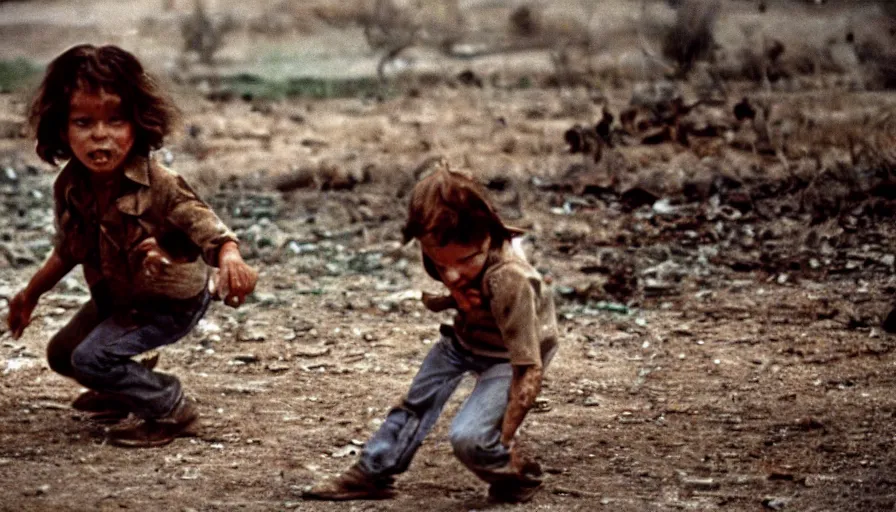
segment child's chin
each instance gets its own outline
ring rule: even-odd
[[[119,166],[119,162],[115,161],[110,161],[99,163],[89,161],[84,164],[91,172],[99,174],[107,173],[111,173],[117,170]]]

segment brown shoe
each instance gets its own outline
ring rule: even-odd
[[[322,482],[303,492],[302,498],[308,500],[340,501],[357,500],[374,500],[389,499],[395,496],[395,492],[392,486],[393,479],[390,477],[374,480],[362,471],[356,463],[340,476]]]
[[[182,397],[171,413],[164,417],[158,418],[143,419],[132,415],[109,429],[108,434],[110,443],[117,446],[135,448],[157,447],[168,444],[178,437],[187,437],[195,435],[195,427],[198,421],[199,415],[191,400]]]
[[[79,395],[72,403],[72,407],[77,410],[90,413],[94,413],[90,418],[97,421],[117,421],[126,418],[131,409],[131,405],[119,395],[115,394],[92,390],[87,390]],[[159,354],[157,352],[148,358],[141,360],[139,363],[149,370],[153,370],[157,364],[159,359]]]
[[[504,503],[522,503],[530,501],[535,494],[543,486],[542,477],[543,473],[540,465],[534,461],[521,462],[515,474],[509,474],[500,478],[493,480],[489,488],[489,496],[492,500]]]

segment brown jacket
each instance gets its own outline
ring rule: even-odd
[[[509,359],[513,365],[542,367],[546,364],[545,357],[557,346],[558,330],[552,288],[530,264],[506,242],[502,247],[491,250],[482,279],[481,294],[483,300],[480,307],[468,312],[459,310],[454,320],[454,329],[460,343],[474,353],[485,356]],[[452,299],[425,297],[424,301],[430,310],[439,310],[457,306]],[[427,264],[427,272],[438,280],[438,274]]]
[[[102,283],[116,304],[124,306],[136,301],[162,298],[183,299],[196,296],[207,286],[210,265],[217,266],[219,250],[225,242],[238,240],[234,235],[178,174],[147,158],[137,156],[128,161],[106,211],[98,212],[97,199],[91,185],[89,171],[74,158],[60,172],[54,185],[56,235],[54,241],[55,249],[62,258],[83,266],[85,278],[91,287]],[[165,267],[159,276],[149,277],[143,270],[142,253],[133,250],[141,241],[154,236],[161,247],[175,259],[174,263]]]

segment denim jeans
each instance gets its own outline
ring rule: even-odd
[[[174,376],[150,370],[132,359],[132,357],[164,345],[172,344],[187,335],[195,326],[208,308],[210,297],[208,291],[192,299],[164,301],[141,304],[126,310],[116,310],[100,297],[93,296],[51,340],[47,349],[48,362],[53,371],[74,379],[87,388],[116,395],[130,405],[133,413],[145,418],[156,418],[166,416],[182,397],[183,393],[179,380]]]
[[[453,420],[450,430],[450,440],[455,456],[474,473],[481,475],[507,466],[510,461],[510,452],[500,441],[502,422],[507,405],[512,378],[512,367],[508,360],[485,357],[473,354],[459,345],[451,328],[443,325],[441,337],[426,356],[401,405],[390,410],[383,424],[366,443],[359,461],[360,468],[374,480],[389,479],[407,469],[415,453],[440,416],[444,406],[466,373],[470,372],[476,375],[477,381],[473,390]]]

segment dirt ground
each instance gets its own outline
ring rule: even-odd
[[[104,429],[68,406],[80,387],[50,371],[44,359],[45,344],[89,296],[77,271],[42,299],[32,324],[19,341],[3,332],[0,352],[0,510],[511,510],[731,510],[874,511],[895,509],[896,338],[880,328],[896,290],[893,215],[896,209],[894,94],[864,86],[860,73],[818,71],[763,86],[730,80],[719,98],[697,105],[670,129],[628,130],[617,122],[600,155],[571,153],[566,130],[596,123],[605,107],[619,119],[641,85],[621,72],[598,87],[546,85],[538,78],[551,71],[550,52],[533,51],[509,57],[439,62],[448,80],[357,98],[213,101],[207,91],[165,79],[183,112],[184,127],[158,155],[186,176],[240,235],[247,258],[262,274],[254,297],[237,311],[216,302],[193,334],[161,352],[160,370],[178,375],[203,414],[200,434],[154,450],[125,450],[105,444]],[[398,401],[447,317],[425,311],[419,292],[440,290],[421,269],[418,248],[399,244],[406,194],[420,163],[439,154],[487,184],[506,219],[524,229],[531,258],[555,283],[562,342],[538,405],[522,427],[521,440],[547,471],[545,488],[531,503],[517,507],[488,503],[485,486],[453,458],[446,433],[451,418],[473,383],[465,380],[389,502],[317,503],[300,501],[301,488],[347,467],[390,407]],[[163,77],[179,50],[160,29],[190,10],[186,2],[136,2],[125,10],[120,2],[7,2],[0,5],[2,57],[45,61],[89,31],[132,48]],[[6,128],[0,141],[0,298],[7,299],[26,283],[50,247],[52,169],[36,160],[31,141]],[[371,72],[377,63],[356,27],[330,28],[311,24],[275,38],[237,34],[223,52],[226,67],[260,69],[251,49],[325,48]],[[0,94],[2,127],[22,125],[24,94]],[[763,121],[736,120],[732,109],[744,96],[769,116]],[[635,15],[638,2],[612,1],[607,19],[619,24]],[[732,1],[728,20],[754,19],[752,3]],[[828,16],[838,28],[844,14],[804,8],[808,26]],[[704,96],[693,79],[675,84],[688,104]],[[258,1],[237,14],[253,20],[278,4]],[[514,88],[520,69],[532,71],[535,82]],[[626,58],[602,45],[606,62],[623,65]],[[323,50],[307,60],[312,67],[328,60]],[[454,78],[455,68],[473,70],[467,79]],[[478,87],[469,77],[498,77]]]

